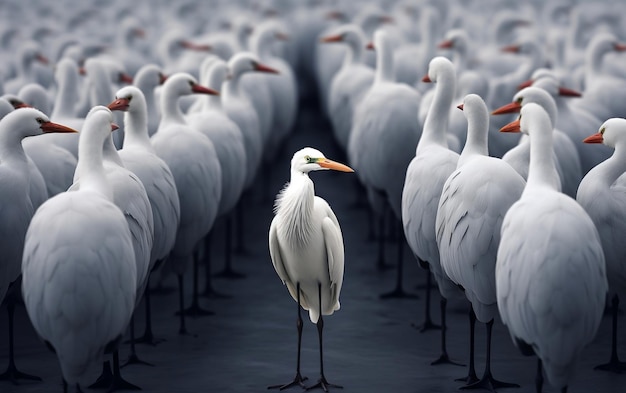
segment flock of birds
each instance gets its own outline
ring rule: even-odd
[[[349,166],[327,159],[321,151],[307,147],[293,154],[290,181],[278,195],[268,238],[272,265],[298,306],[298,361],[294,381],[273,387],[334,388],[324,375],[322,348],[323,316],[338,310],[345,264],[342,231],[330,205],[316,195],[308,172],[322,170],[354,171],[365,191],[360,191],[384,232],[385,217],[399,225],[398,287],[387,296],[402,297],[402,246],[405,238],[420,265],[431,272],[442,299],[442,354],[434,363],[452,363],[446,352],[445,310],[448,299],[465,297],[470,303],[470,361],[464,388],[492,389],[518,386],[495,379],[490,368],[491,329],[498,314],[522,354],[538,356],[537,391],[542,391],[544,374],[551,385],[565,392],[573,379],[582,349],[594,339],[608,300],[613,316],[613,341],[611,361],[600,368],[617,372],[625,371],[616,351],[618,308],[626,290],[626,247],[622,244],[626,210],[626,78],[623,18],[609,6],[562,0],[500,3],[490,8],[483,2],[412,0],[347,2],[223,1],[210,7],[201,1],[123,3],[102,10],[93,1],[52,8],[44,2],[6,4],[0,39],[0,173],[1,236],[0,295],[9,311],[10,365],[5,377],[12,380],[37,378],[18,371],[13,360],[13,313],[21,296],[36,332],[59,359],[65,388],[83,386],[85,372],[111,352],[114,367],[93,385],[118,389],[135,388],[121,377],[118,348],[135,310],[144,296],[149,317],[149,281],[173,273],[179,278],[180,334],[186,333],[185,316],[207,313],[198,305],[198,266],[209,250],[211,233],[220,217],[226,219],[226,255],[231,253],[231,227],[236,225],[240,247],[245,226],[243,211],[260,168],[271,162],[294,127],[300,97],[318,97],[321,115],[330,119],[335,139],[346,155]],[[319,329],[320,379],[307,387],[300,371],[301,307]],[[486,369],[479,379],[474,368],[474,321],[487,324]],[[183,277],[193,267],[193,305],[185,310]],[[237,275],[227,259],[226,275]]]

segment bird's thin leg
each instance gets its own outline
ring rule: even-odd
[[[401,230],[402,235],[399,237],[398,242],[397,270],[396,281],[396,285],[395,289],[388,293],[380,295],[380,299],[401,298],[417,298],[417,295],[408,293],[403,290],[402,282],[403,280],[403,259],[404,248],[403,248],[405,240],[403,233]]]
[[[63,378],[62,377],[62,381],[63,391],[64,393],[68,393],[68,386],[67,381]]]
[[[542,363],[541,358],[538,357],[537,364],[537,371],[535,381],[536,393],[540,393],[542,392],[543,382],[544,382],[543,375]]]
[[[14,355],[14,323],[15,303],[17,300],[13,297],[19,295],[15,294],[11,294],[7,299],[7,307],[9,323],[9,364],[5,372],[0,375],[0,380],[6,380],[11,381],[14,385],[19,380],[42,381],[40,377],[24,373],[18,370],[15,364]]]
[[[199,292],[198,288],[199,274],[199,261],[200,257],[199,255],[200,247],[197,247],[194,253],[193,258],[193,282],[192,299],[192,303],[189,308],[184,311],[186,315],[193,317],[201,317],[205,316],[214,315],[214,312],[207,310],[203,309],[199,304]]]
[[[297,385],[305,389],[304,381],[308,379],[307,377],[302,377],[300,369],[301,349],[301,342],[303,326],[303,321],[301,315],[300,288],[300,284],[298,281],[297,286],[297,324],[298,338],[297,361],[297,367],[296,374],[293,381],[286,384],[280,385],[273,385],[268,387],[268,389],[277,389],[284,390],[293,386]]]
[[[130,326],[130,343],[131,353],[129,357],[126,362],[122,366],[122,368],[132,364],[140,364],[148,366],[155,366],[148,362],[141,360],[137,355],[135,345],[135,320],[134,315],[131,317]]]
[[[394,267],[392,265],[385,263],[385,214],[381,214],[378,220],[378,246],[377,269],[380,271],[388,270]]]
[[[316,384],[306,388],[306,390],[310,390],[320,388],[326,392],[328,392],[328,389],[332,387],[342,389],[343,387],[339,385],[335,385],[328,382],[324,374],[323,359],[323,329],[324,323],[322,314],[321,287],[321,283],[318,283],[318,291],[319,313],[319,317],[316,325],[317,325],[320,349],[320,378]]]
[[[205,288],[202,294],[203,297],[212,298],[230,298],[231,296],[220,293],[213,288],[212,281],[212,276],[213,274],[211,270],[212,260],[211,248],[212,244],[212,231],[207,236],[204,244],[205,246]],[[231,250],[232,243],[231,239],[232,223],[232,214],[229,214],[226,219],[225,238],[225,252],[226,264],[227,266],[232,255],[232,248]]]
[[[179,335],[187,335],[188,333],[185,325],[185,321],[184,298],[184,291],[183,274],[176,275],[178,279],[179,293],[179,310],[178,315],[180,316],[180,320]]]
[[[162,339],[155,339],[152,329],[151,306],[151,292],[149,288],[147,288],[144,293],[145,311],[145,327],[143,336],[134,341],[137,343],[141,343],[155,346],[160,343],[166,340]]]
[[[463,364],[456,362],[452,361],[449,357],[446,346],[446,334],[447,330],[446,319],[446,313],[447,299],[442,297],[440,302],[441,316],[441,350],[442,352],[439,358],[431,363],[431,365],[447,364],[459,366],[464,366]]]
[[[119,352],[116,350],[113,354],[113,379],[111,384],[108,388],[107,392],[112,392],[122,390],[141,390],[141,388],[124,380],[122,376],[121,376],[119,360]]]
[[[95,382],[87,387],[90,389],[106,389],[112,385],[113,378],[113,374],[111,370],[110,362],[108,361],[103,362],[102,373]]]
[[[568,389],[568,387],[566,386],[561,389],[561,393],[567,393]]]
[[[618,319],[619,299],[618,295],[614,295],[611,302],[612,322],[612,338],[611,357],[608,363],[597,366],[593,369],[599,370],[608,371],[616,373],[621,373],[626,371],[626,362],[620,361],[617,352],[617,335]]]
[[[486,324],[487,337],[486,344],[486,360],[485,369],[484,373],[482,377],[479,381],[475,383],[470,385],[462,386],[461,389],[483,389],[494,390],[499,388],[516,387],[520,387],[517,384],[504,382],[496,380],[492,375],[490,367],[491,353],[491,345],[492,329],[494,321],[493,319]]]
[[[244,201],[249,197],[249,192],[245,192],[242,196],[235,209],[236,219],[236,241],[234,249],[234,252],[239,255],[250,255],[250,252],[245,243],[243,230],[244,226],[244,213],[243,211],[245,203]]]
[[[228,246],[225,255],[225,265],[223,270],[215,274],[215,277],[230,279],[242,279],[246,277],[246,275],[242,273],[235,271],[232,266],[232,257],[231,253],[229,249],[231,240],[230,239],[231,224],[229,218],[226,221],[226,242]]]
[[[469,315],[469,326],[470,338],[469,343],[470,343],[468,375],[454,380],[464,382],[468,385],[471,385],[479,381],[475,370],[474,357],[475,347],[474,342],[476,316],[472,306],[470,304]]]
[[[423,261],[418,258],[418,262],[421,266],[422,264],[426,265],[427,273],[426,295],[425,306],[425,318],[423,323],[419,326],[412,324],[413,327],[417,329],[421,332],[425,332],[429,330],[434,330],[441,329],[441,326],[437,325],[432,322],[430,310],[430,304],[431,294],[430,287],[432,284],[432,275],[430,272],[430,268],[428,263]]]

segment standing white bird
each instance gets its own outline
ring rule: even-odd
[[[619,360],[617,353],[617,334],[618,312],[620,299],[626,299],[626,247],[623,242],[623,236],[626,231],[626,178],[624,174],[626,170],[626,119],[620,118],[613,118],[608,120],[599,128],[599,132],[586,138],[583,142],[601,144],[615,149],[613,155],[589,171],[580,184],[576,198],[579,203],[590,216],[599,232],[606,261],[607,274],[609,285],[609,294],[612,300],[612,349],[610,361],[595,368],[608,371],[619,372],[626,370],[626,363]]]
[[[81,133],[79,162],[84,164],[80,190],[62,193],[45,202],[36,213],[27,232],[24,250],[22,287],[26,309],[36,331],[56,354],[59,359],[65,384],[77,385],[90,367],[101,361],[104,352],[117,346],[130,319],[134,307],[137,275],[130,230],[122,212],[113,202],[113,192],[108,183],[103,164],[103,144],[106,138],[110,138],[112,117],[110,112],[98,111],[88,117]]]
[[[2,209],[0,224],[0,233],[2,256],[0,263],[0,302],[7,296],[6,302],[9,320],[9,366],[6,372],[0,375],[0,379],[7,379],[13,381],[20,379],[40,380],[39,378],[22,373],[15,367],[14,356],[13,321],[15,306],[19,298],[19,281],[22,271],[22,258],[24,246],[24,241],[28,226],[35,211],[30,194],[31,183],[28,159],[22,147],[22,141],[25,137],[40,135],[47,132],[77,132],[71,129],[49,121],[48,117],[40,111],[32,108],[22,108],[6,114],[0,122],[0,185],[0,205]]]
[[[217,214],[221,191],[221,168],[213,145],[209,139],[189,126],[186,122],[178,102],[180,97],[195,93],[219,95],[219,93],[198,84],[194,77],[186,73],[177,73],[167,78],[160,97],[162,119],[157,133],[152,136],[151,141],[156,153],[169,167],[174,177],[180,201],[180,224],[176,236],[176,240],[168,261],[178,277],[180,318],[179,334],[188,334],[185,325],[183,275],[192,261],[196,267],[198,262],[194,254],[201,239],[209,233]],[[197,285],[194,284],[194,298],[197,298]]]
[[[457,164],[457,168],[446,180],[439,200],[436,218],[436,237],[444,273],[456,284],[461,286],[478,320],[487,324],[486,364],[482,378],[478,381],[474,370],[473,347],[474,338],[470,336],[470,365],[467,388],[477,388],[494,389],[501,387],[512,387],[517,385],[497,381],[492,377],[490,363],[492,326],[497,312],[496,302],[495,271],[496,257],[502,221],[509,207],[520,198],[526,182],[510,165],[500,159],[488,156],[489,114],[485,103],[479,96],[471,94],[466,96],[462,107],[468,123],[467,140]],[[471,318],[470,334],[473,335],[473,318]]]
[[[522,108],[520,119],[504,127],[503,131],[521,131],[530,135],[531,157],[528,180],[522,196],[508,211],[503,222],[496,266],[496,287],[498,308],[503,322],[508,328],[513,341],[524,354],[536,353],[551,384],[565,392],[576,371],[575,366],[580,357],[582,349],[593,340],[601,321],[608,288],[605,261],[600,238],[591,218],[575,200],[557,191],[552,180],[557,175],[552,156],[553,144],[551,123],[548,115],[539,105],[531,103]],[[543,377],[538,367],[537,387],[540,392]]]
[[[328,159],[318,150],[308,147],[295,153],[291,162],[290,182],[277,196],[275,207],[275,216],[269,229],[269,248],[273,265],[278,275],[298,304],[298,351],[296,377],[288,384],[269,387],[282,389],[296,385],[304,386],[304,379],[300,372],[300,353],[302,329],[300,306],[309,311],[310,320],[317,325],[320,348],[320,378],[317,384],[306,389],[319,387],[326,391],[331,387],[340,387],[327,382],[323,368],[322,333],[324,324],[322,315],[331,315],[340,308],[339,298],[343,280],[344,266],[344,250],[342,234],[338,221],[333,211],[325,200],[315,195],[314,184],[308,175],[310,171],[325,170],[330,169],[345,172],[354,172],[351,168]]]

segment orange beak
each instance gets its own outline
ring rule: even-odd
[[[532,85],[534,80],[530,79],[523,82],[518,85],[518,90],[521,90],[527,87],[533,86]]]
[[[115,131],[115,130],[119,129],[119,125],[118,125],[115,123],[111,123],[111,132]]]
[[[78,70],[79,74],[84,76],[85,75],[87,74],[86,69],[83,67],[79,67]]]
[[[317,161],[317,164],[321,167],[328,169],[344,172],[353,172],[355,171],[351,168],[343,164],[324,158]]]
[[[517,132],[521,132],[520,120],[518,119],[504,126],[500,129],[500,132],[509,132],[513,133]]]
[[[343,40],[343,36],[339,34],[335,35],[333,35],[322,37],[320,40],[321,43],[327,43],[342,42]]]
[[[506,46],[501,49],[502,52],[514,53],[518,53],[520,49],[520,46],[518,45],[508,45],[510,46]]]
[[[162,85],[167,79],[168,78],[167,75],[163,74],[164,73],[159,73],[159,84]]]
[[[180,44],[183,48],[196,51],[202,51],[207,52],[211,50],[211,46],[206,44],[204,45],[196,44],[192,42],[186,40],[182,40],[181,42],[180,40]]]
[[[497,109],[492,112],[492,115],[496,115],[514,113],[519,113],[521,109],[521,105],[517,102],[511,102],[511,103],[504,105]]]
[[[375,47],[373,42],[369,42],[366,46],[366,49],[369,50],[375,50]]]
[[[464,104],[460,104],[456,107],[460,110],[463,111],[464,109]]]
[[[203,94],[216,95],[221,95],[218,91],[202,86],[198,84],[194,84],[192,87],[192,91],[195,93]]]
[[[49,62],[48,58],[41,54],[37,54],[35,58],[36,58],[36,60],[45,65],[47,65]]]
[[[598,144],[603,143],[603,135],[600,133],[596,133],[594,134],[589,136],[582,141],[585,143],[586,143],[593,144],[591,143]]]
[[[276,74],[280,74],[278,73],[280,72],[275,69],[265,65],[257,62],[258,63],[255,63],[254,67],[256,71],[261,72]]]
[[[119,111],[127,111],[129,107],[129,103],[130,101],[126,98],[119,98],[110,103],[107,107],[112,111],[118,110]]]
[[[57,123],[49,122],[45,122],[40,125],[41,130],[45,133],[76,133],[79,132],[75,130]]]
[[[136,28],[132,31],[135,36],[141,38],[145,38],[146,34],[145,30],[141,28]]]
[[[133,78],[129,75],[125,73],[121,72],[119,76],[119,83],[133,84]]]
[[[275,38],[282,41],[287,41],[289,40],[289,36],[286,34],[282,32],[278,32],[275,34]]]
[[[617,44],[614,44],[614,50],[621,52],[622,51],[626,51],[626,44],[619,43],[615,43]]]
[[[432,81],[428,75],[425,75],[421,80],[422,82],[427,83],[432,83]]]
[[[575,90],[563,87],[559,87],[558,92],[558,94],[561,96],[576,97],[582,97],[582,94],[579,92]]]
[[[453,48],[454,44],[455,43],[451,40],[444,40],[438,44],[438,48],[443,49],[449,49]]]

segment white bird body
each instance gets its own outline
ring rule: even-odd
[[[64,380],[71,384],[79,383],[90,367],[99,363],[107,346],[120,340],[129,321],[134,307],[136,283],[136,269],[130,231],[121,211],[112,201],[111,191],[108,187],[102,164],[102,143],[105,137],[110,137],[111,116],[96,114],[87,124],[81,135],[81,161],[89,161],[89,168],[84,175],[82,189],[57,195],[42,205],[33,218],[27,234],[24,248],[22,289],[27,312],[37,333],[54,348],[61,364]]]
[[[278,196],[276,201],[275,216],[270,226],[269,241],[270,253],[274,267],[281,280],[287,287],[294,300],[298,300],[297,285],[300,284],[300,302],[303,308],[308,311],[312,322],[316,324],[320,315],[330,315],[340,308],[339,297],[343,281],[344,265],[344,251],[342,234],[337,218],[326,201],[315,195],[313,182],[308,175],[309,170],[325,169],[321,165],[310,160],[326,160],[321,152],[311,148],[306,148],[294,154],[291,166],[291,180]],[[321,290],[321,311],[318,298]]]
[[[459,159],[457,169],[446,179],[438,205],[436,221],[436,236],[443,270],[450,280],[464,288],[465,295],[471,303],[478,320],[485,323],[491,321],[497,313],[496,302],[495,273],[496,255],[500,237],[500,230],[503,218],[510,206],[518,200],[524,188],[525,180],[509,165],[500,159],[488,156],[488,112],[485,104],[478,95],[467,95],[464,101],[464,112],[468,120],[467,142]]]
[[[513,341],[519,346],[523,343],[530,346],[542,361],[547,378],[552,385],[558,388],[566,387],[575,374],[575,364],[579,360],[583,347],[593,340],[601,320],[608,287],[607,283],[605,261],[600,238],[593,222],[578,203],[555,189],[552,180],[556,172],[551,155],[552,147],[552,125],[547,114],[539,105],[531,103],[524,106],[521,113],[521,131],[530,134],[532,153],[528,181],[520,200],[513,204],[504,218],[496,266],[496,285],[498,308],[503,322],[508,328]]]

